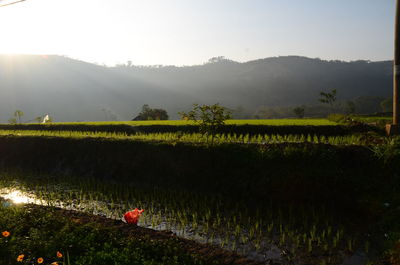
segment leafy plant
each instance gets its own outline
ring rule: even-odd
[[[347,101],[345,104],[345,113],[348,114],[354,114],[356,111],[356,106],[354,102],[352,101]]]
[[[145,104],[144,106],[143,104],[142,111],[132,120],[136,121],[147,120],[167,120],[170,118],[169,117],[166,110],[162,109],[153,109],[148,106],[150,105]]]
[[[337,113],[333,114],[329,114],[327,117],[328,120],[338,123],[343,123],[347,121],[347,116],[343,114],[340,114]]]
[[[304,106],[301,106],[294,108],[293,111],[296,116],[296,117],[300,118],[304,118],[305,111],[305,107]]]
[[[231,118],[230,112],[225,108],[221,106],[218,103],[213,105],[202,105],[194,104],[192,110],[187,113],[183,112],[179,113],[184,120],[192,120],[198,123],[200,132],[204,135],[211,136],[211,145],[213,145],[215,136],[220,128],[224,125],[226,120]]]
[[[24,114],[25,113],[20,110],[16,110],[14,113],[14,116],[18,119],[18,123],[21,123],[21,118]]]
[[[337,91],[336,89],[333,89],[329,92],[325,92],[321,91],[320,94],[321,98],[318,100],[323,103],[328,104],[332,107],[337,98],[336,99]]]
[[[17,119],[15,118],[11,118],[7,121],[11,124],[17,124]]]

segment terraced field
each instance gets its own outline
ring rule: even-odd
[[[26,125],[0,128],[0,195],[4,201],[1,210],[10,217],[0,225],[1,230],[19,231],[15,240],[24,240],[21,251],[32,257],[51,255],[55,250],[54,246],[43,252],[33,248],[29,238],[36,238],[34,233],[15,220],[24,212],[19,203],[32,203],[38,206],[28,206],[29,211],[36,208],[40,212],[48,212],[50,220],[55,212],[66,217],[64,226],[73,215],[85,214],[75,220],[91,218],[95,223],[99,216],[116,222],[118,231],[125,231],[120,220],[124,213],[135,208],[146,209],[138,224],[147,235],[143,244],[138,246],[143,262],[138,264],[280,264],[340,264],[354,260],[367,264],[387,264],[396,259],[400,229],[395,221],[400,214],[397,210],[400,200],[398,195],[400,164],[400,138],[386,138],[381,129],[367,126],[350,127],[323,120],[278,120],[270,121],[229,121],[237,125],[217,134],[211,144],[209,136],[190,131],[160,132],[155,131],[168,125],[184,128],[188,123],[182,121],[109,123],[68,123],[21,128]],[[88,244],[77,247],[61,246],[63,253],[68,253],[72,265],[89,260]],[[129,259],[123,244],[138,244],[116,238],[112,246],[115,255]],[[10,260],[16,258],[18,244],[3,245],[5,253]],[[98,264],[107,264],[107,246],[101,244]],[[151,241],[156,231],[172,236],[171,241]],[[153,260],[147,250],[150,245],[156,249]],[[147,128],[141,132],[120,125]],[[183,247],[179,240],[187,240],[191,250]],[[221,254],[203,256],[201,251]],[[69,230],[63,236],[77,236]],[[162,251],[158,244],[165,245],[168,251]],[[247,129],[245,134],[231,131]],[[99,131],[92,126],[106,126]],[[92,242],[82,234],[84,242]],[[165,257],[174,255],[174,261]],[[77,229],[84,225],[77,222]]]
[[[253,125],[271,125],[275,126],[284,125],[313,125],[317,126],[322,125],[336,125],[336,123],[325,119],[255,119],[251,120],[247,119],[241,120],[227,120],[226,123],[228,125],[246,125],[244,124]],[[57,123],[54,124],[76,125],[80,125],[84,124],[91,125],[129,125],[133,126],[150,125],[192,125],[196,123],[192,121],[176,120],[168,120],[166,121],[133,121],[97,122],[77,122]]]

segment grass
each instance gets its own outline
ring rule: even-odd
[[[392,122],[392,117],[372,117],[358,116],[354,116],[353,118],[358,121],[360,121],[366,123],[376,123],[376,122],[384,124],[384,123],[388,124]]]
[[[337,123],[330,121],[326,119],[270,119],[258,120],[260,119],[250,120],[245,119],[243,120],[227,120],[226,123],[228,125],[269,125],[277,126],[282,125],[312,125],[316,126],[325,125],[337,125]],[[53,124],[68,125],[80,125],[84,124],[89,125],[129,125],[133,126],[164,125],[195,125],[194,121],[174,120],[168,120],[166,121],[110,121],[88,122],[56,122]]]

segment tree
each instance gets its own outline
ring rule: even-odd
[[[347,101],[345,104],[345,113],[348,114],[354,114],[356,110],[356,106],[354,102],[352,101]]]
[[[323,103],[328,104],[332,107],[333,107],[333,105],[336,100],[337,91],[336,89],[332,89],[331,91],[326,93],[321,91],[320,94],[321,98],[318,100]]]
[[[169,117],[166,110],[162,109],[154,109],[150,108],[148,104],[144,104],[146,105],[143,105],[142,110],[133,120],[167,120],[170,118]]]
[[[226,56],[217,56],[219,57],[214,57],[208,60],[208,63],[217,63],[222,62],[228,60],[224,57]]]
[[[11,124],[17,124],[17,120],[15,118],[11,118],[7,121]]]
[[[305,111],[305,107],[303,106],[299,106],[293,109],[294,114],[295,112],[296,117],[300,118],[304,118]]]
[[[381,106],[383,112],[392,112],[393,110],[393,98],[389,97],[391,98],[388,98],[380,102],[380,106]]]
[[[357,113],[364,114],[371,114],[377,112],[381,112],[381,108],[380,103],[386,98],[384,98],[377,96],[361,96],[363,97],[358,97],[353,100],[356,106],[357,112]]]
[[[107,109],[106,108],[102,108],[101,111],[104,112],[105,117],[105,121],[108,121]]]
[[[18,119],[18,123],[21,123],[21,118],[24,114],[21,110],[17,110],[14,112],[14,116]]]
[[[35,118],[34,121],[38,122],[36,123],[41,123],[43,119],[41,116],[39,116]]]
[[[197,104],[193,104],[193,109],[187,113],[181,112],[178,114],[185,120],[192,120],[199,124],[199,128],[200,132],[204,135],[211,136],[211,145],[213,145],[215,136],[219,128],[223,126],[226,120],[231,118],[231,114],[226,108],[221,106],[218,103],[213,105],[203,105],[201,106]]]

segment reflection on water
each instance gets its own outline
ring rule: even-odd
[[[21,191],[20,190],[10,189],[0,189],[0,197],[4,198],[4,199],[12,201],[15,204],[24,204],[28,203],[39,204],[43,204],[43,201],[39,200],[32,195],[29,194]]]

